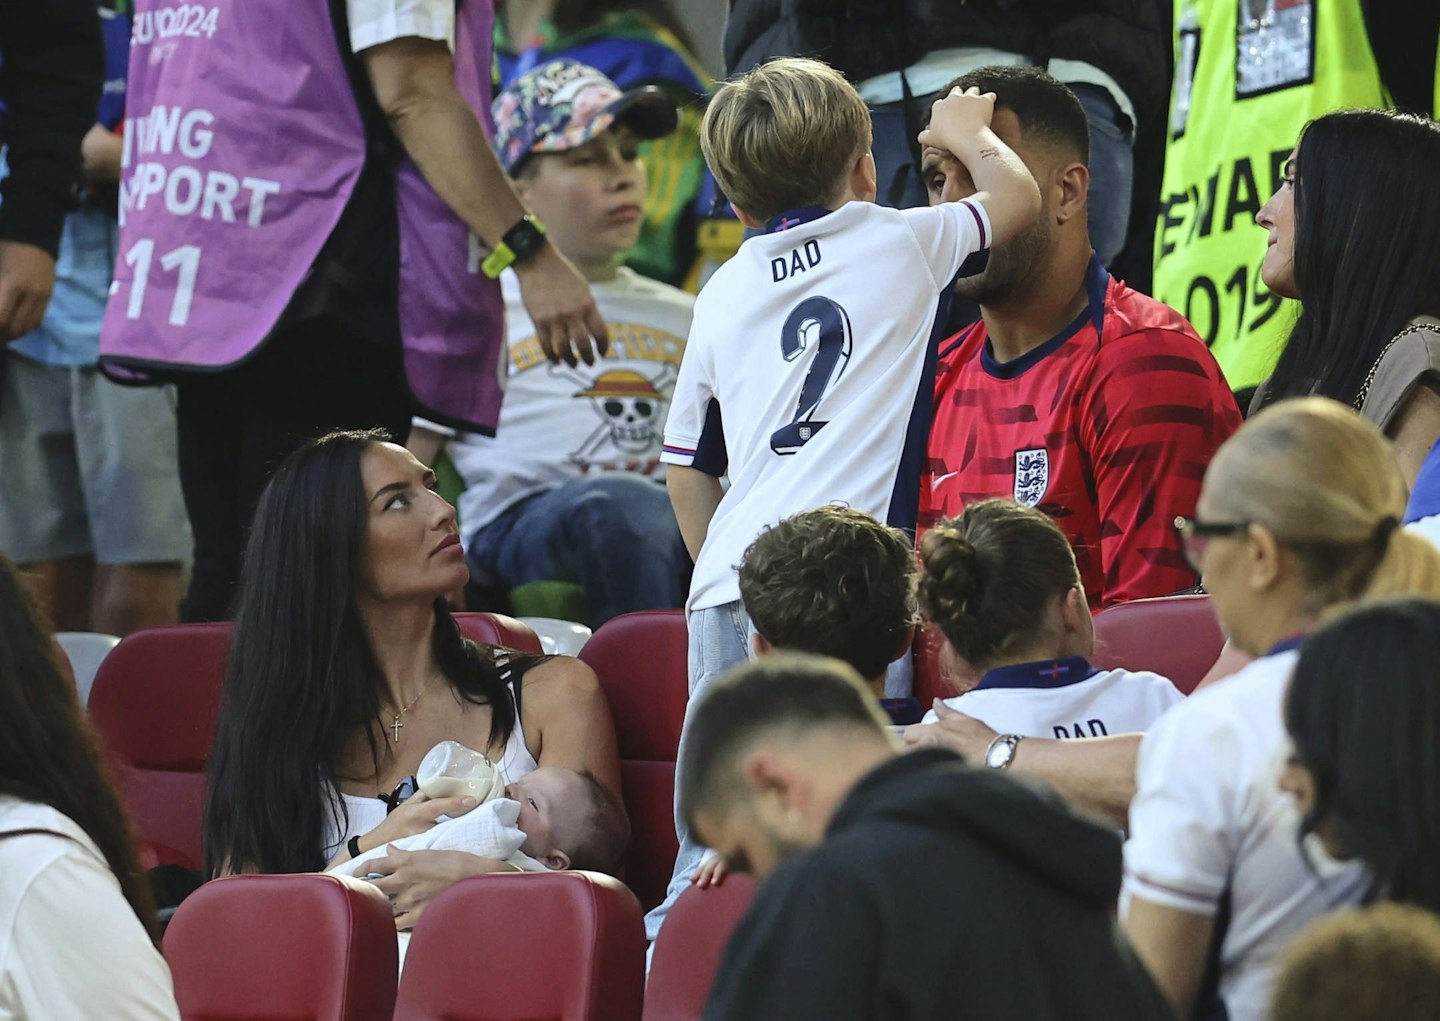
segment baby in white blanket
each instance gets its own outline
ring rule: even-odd
[[[506,862],[526,872],[574,868],[599,871],[613,871],[629,832],[622,810],[613,796],[592,775],[555,767],[542,767],[503,787],[503,796],[486,801],[460,816],[444,818],[429,830],[373,848],[328,870],[331,874],[363,877],[371,873],[367,864],[387,855],[391,850],[458,850]]]

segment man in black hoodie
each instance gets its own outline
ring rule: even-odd
[[[950,753],[932,749],[898,757],[885,720],[853,670],[835,660],[779,653],[738,669],[712,689],[695,711],[682,766],[682,808],[689,826],[732,867],[764,881],[723,956],[704,1016],[709,1021],[974,1018],[989,1021],[1160,1019],[1172,1016],[1112,920],[1122,869],[1118,834],[1073,815],[1055,796],[995,771],[971,769]]]

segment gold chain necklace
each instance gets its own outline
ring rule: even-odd
[[[408,704],[404,705],[398,713],[394,713],[392,724],[386,729],[392,729],[394,743],[398,744],[399,736],[399,731],[404,725],[401,721],[402,716],[416,705],[426,691],[426,687],[422,686],[420,690],[417,694]]]

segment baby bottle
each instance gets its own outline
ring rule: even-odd
[[[505,783],[497,767],[483,754],[452,740],[446,740],[434,746],[426,755],[417,769],[416,781],[420,789],[431,798],[470,796],[481,804],[504,795]]]

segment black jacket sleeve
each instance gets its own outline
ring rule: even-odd
[[[1433,108],[1436,82],[1437,40],[1440,36],[1440,6],[1433,3],[1399,4],[1384,0],[1363,0],[1361,5],[1372,50],[1380,71],[1381,78],[1397,107],[1414,113],[1435,116]]]
[[[807,855],[786,865],[762,885],[725,951],[703,1015],[704,1021],[866,1021],[871,1015],[882,926],[858,882],[865,881]]]
[[[4,54],[0,73],[0,96],[8,110],[4,138],[8,148],[9,175],[0,186],[0,240],[26,242],[56,254],[62,225],[81,163],[80,142],[94,121],[105,71],[100,24],[93,0],[5,0],[0,3],[0,50]]]

